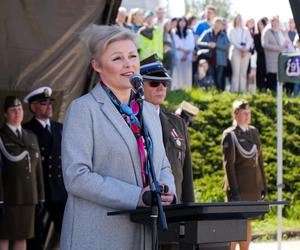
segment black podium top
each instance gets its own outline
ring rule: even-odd
[[[202,203],[188,203],[165,206],[164,209],[168,223],[181,222],[179,221],[202,220],[239,219],[249,219],[257,217],[264,214],[269,211],[270,206],[279,205],[287,205],[290,203],[286,201],[240,201],[236,202],[224,202]],[[114,215],[129,215],[132,222],[146,224],[150,222],[151,207],[147,208],[139,208],[132,210],[126,210],[110,212],[108,214],[109,216]]]

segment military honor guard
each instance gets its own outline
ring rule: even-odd
[[[26,250],[26,239],[34,238],[34,229],[35,211],[37,205],[41,206],[45,198],[44,192],[43,173],[40,152],[37,138],[32,132],[25,129],[20,125],[23,119],[23,110],[21,102],[16,96],[9,96],[5,98],[4,109],[4,114],[6,122],[0,129],[0,184],[0,201],[1,205],[0,222],[0,249],[3,250],[13,249]],[[12,246],[8,245],[12,242]]]
[[[237,100],[233,102],[233,108],[232,112],[233,118],[233,126],[230,127],[223,132],[222,145],[223,164],[225,172],[224,191],[226,191],[227,197],[229,201],[257,201],[262,199],[266,194],[267,188],[262,154],[261,143],[258,130],[254,127],[250,125],[251,117],[251,113],[249,105],[246,100]],[[248,250],[251,239],[251,225],[249,220],[248,225],[248,234],[247,241],[240,242],[240,250]],[[235,249],[235,243],[232,242],[231,249]]]
[[[49,219],[53,222],[56,233],[60,233],[61,229],[63,216],[67,195],[63,180],[61,164],[61,154],[62,124],[51,120],[53,114],[52,103],[54,100],[52,97],[52,89],[49,87],[41,87],[31,92],[24,98],[24,102],[29,104],[29,109],[33,114],[33,118],[28,122],[24,124],[24,128],[31,130],[37,136],[41,152],[44,177],[46,201],[45,204],[45,209],[49,214]],[[34,243],[29,244],[34,244],[34,249],[41,249],[47,233],[42,227],[45,214],[45,212],[38,215],[37,222],[39,226],[39,237],[37,236]]]
[[[167,88],[171,81],[171,77],[168,75],[166,70],[158,57],[155,54],[141,61],[140,74],[143,76],[144,84],[145,100],[156,106],[160,118],[163,135],[163,140],[168,160],[170,161],[171,166],[175,181],[177,198],[179,203],[188,202],[193,202],[194,200],[193,177],[191,161],[191,154],[188,139],[188,135],[185,123],[183,119],[170,112],[161,106],[166,96]]]

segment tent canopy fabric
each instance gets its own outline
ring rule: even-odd
[[[54,119],[62,121],[64,113],[71,100],[83,94],[90,88],[92,76],[85,47],[79,38],[79,34],[89,23],[104,24],[110,24],[114,23],[121,0],[68,0],[63,1],[59,0],[8,0],[0,2],[0,56],[2,60],[0,64],[0,108],[2,108],[5,96],[9,94],[17,94],[21,99],[30,91],[41,86],[50,86],[53,90],[57,98],[55,108]],[[29,112],[25,113],[28,119]]]

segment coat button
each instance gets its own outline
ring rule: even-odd
[[[50,170],[52,167],[52,165],[47,166],[49,167]]]
[[[52,156],[49,156],[49,159],[52,159]]]
[[[41,157],[41,160],[44,161],[44,157]]]
[[[61,176],[62,175],[58,174],[58,178],[61,178]]]
[[[47,176],[50,178],[53,176],[50,174]]]
[[[44,151],[46,149],[43,147],[41,147],[41,150]]]

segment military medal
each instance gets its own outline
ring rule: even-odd
[[[171,134],[175,142],[178,146],[181,146],[182,144],[180,139],[175,129],[173,128],[171,132]]]

